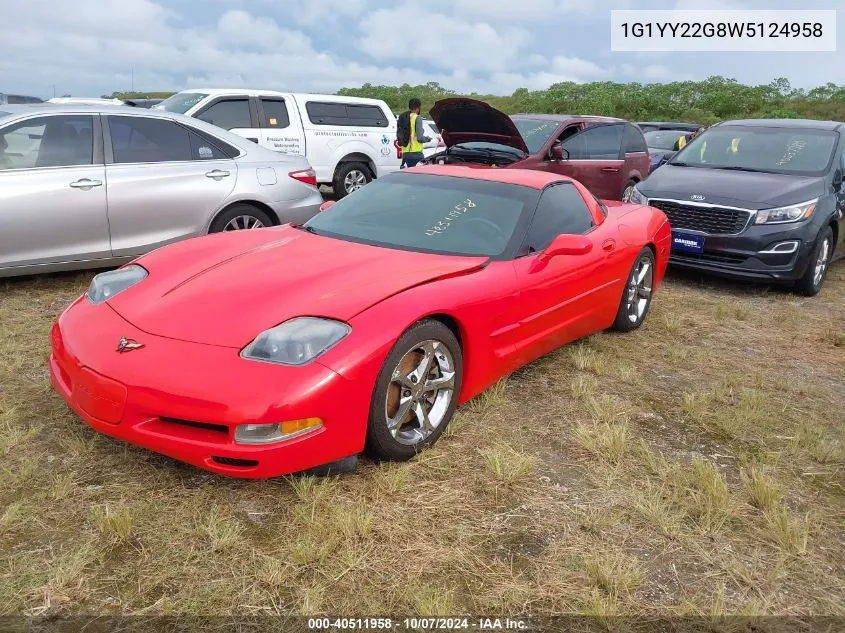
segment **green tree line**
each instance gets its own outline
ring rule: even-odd
[[[376,85],[368,83],[356,88],[343,88],[336,94],[384,99],[396,113],[404,111],[411,96],[421,98],[424,113],[439,99],[454,96],[468,96],[482,100],[507,113],[560,113],[614,116],[634,121],[663,120],[685,121],[710,124],[720,120],[743,118],[802,118],[845,121],[845,87],[831,83],[808,90],[793,88],[787,79],[779,78],[768,84],[744,85],[731,78],[712,76],[705,80],[650,84],[603,82],[581,83],[567,82],[557,83],[544,90],[531,90],[521,88],[506,96],[499,95],[463,94],[444,87],[435,82],[414,86],[406,84],[399,86]],[[160,92],[115,93],[109,96],[119,98],[166,97],[173,93]]]

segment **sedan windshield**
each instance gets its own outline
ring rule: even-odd
[[[539,195],[538,190],[517,185],[455,177],[416,173],[394,173],[381,178],[340,200],[329,209],[315,216],[301,227],[313,233],[355,242],[406,250],[455,255],[498,257],[506,252],[524,224],[526,213],[535,208]]]
[[[648,149],[672,150],[675,144],[681,136],[687,135],[690,133],[682,130],[653,130],[644,134]]]
[[[837,132],[823,130],[754,126],[719,126],[709,130],[686,145],[669,163],[687,166],[765,172],[809,176],[820,176],[827,172],[831,163],[838,138]]]
[[[523,138],[531,154],[537,153],[545,144],[560,125],[558,121],[538,119],[520,118],[512,119]]]
[[[155,106],[155,109],[161,109],[179,114],[184,114],[190,109],[209,95],[206,93],[192,92],[176,93]]]

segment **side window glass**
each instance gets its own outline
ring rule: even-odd
[[[261,102],[264,113],[264,120],[261,127],[279,129],[288,127],[290,125],[289,114],[285,102],[280,99],[274,99],[262,98]]]
[[[42,167],[54,167],[88,165],[93,164],[93,120],[91,116],[72,115],[36,117],[10,126],[0,131],[0,169],[24,169]]]
[[[115,116],[109,115],[108,120],[114,160],[115,163],[145,163],[187,161],[192,160],[192,149],[188,131],[170,120],[139,117]]]
[[[247,128],[252,128],[249,104],[249,100],[245,98],[243,99],[228,99],[217,102],[201,112],[196,118],[217,126],[227,130]]]
[[[587,206],[578,190],[570,184],[559,184],[545,190],[540,200],[526,238],[527,246],[522,252],[536,252],[541,251],[547,247],[555,237],[561,234],[584,234],[593,227],[592,217]]]
[[[193,160],[219,160],[229,158],[226,154],[207,140],[195,133],[189,132],[189,136],[190,140],[192,157]]]
[[[620,125],[598,125],[587,130],[583,133],[586,152],[589,159],[596,160],[612,160],[620,158],[623,131],[624,127]]]
[[[625,153],[647,153],[647,147],[643,136],[634,126],[626,126],[625,131]]]

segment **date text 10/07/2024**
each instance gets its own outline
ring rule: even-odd
[[[476,618],[458,617],[451,618],[439,617],[375,618],[324,618],[308,618],[307,625],[309,630],[380,630],[384,631],[397,630],[465,630],[488,631],[509,630],[513,631],[526,630],[530,627],[527,620],[518,618],[507,618],[485,617]]]

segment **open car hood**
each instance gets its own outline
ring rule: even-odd
[[[513,121],[508,115],[479,100],[461,97],[438,100],[430,110],[430,116],[441,131],[441,136],[447,147],[468,142],[485,142],[502,144],[529,153],[526,143]]]

